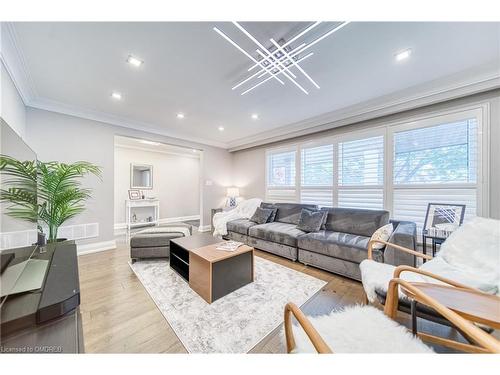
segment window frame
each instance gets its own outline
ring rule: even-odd
[[[490,104],[486,101],[480,101],[466,105],[454,106],[446,109],[436,110],[423,114],[418,114],[387,122],[367,128],[327,136],[320,139],[313,139],[281,145],[276,147],[266,149],[265,165],[265,182],[266,200],[268,200],[268,191],[274,189],[268,186],[269,166],[267,161],[269,154],[290,151],[295,151],[295,186],[287,188],[275,188],[275,190],[295,190],[294,202],[300,202],[301,178],[302,169],[301,156],[301,149],[329,144],[333,144],[333,207],[339,206],[338,195],[339,191],[338,178],[338,162],[339,142],[343,142],[378,136],[384,136],[384,162],[383,185],[361,186],[357,185],[349,186],[344,184],[341,188],[363,189],[368,188],[383,188],[383,209],[388,210],[392,217],[394,210],[394,190],[399,189],[427,189],[440,188],[444,189],[459,188],[476,188],[476,215],[488,217],[490,212],[489,208],[490,196],[489,186],[490,164]],[[475,118],[477,122],[477,160],[476,183],[409,184],[399,184],[395,187],[393,179],[394,133],[403,131],[435,126],[464,119],[467,118]]]

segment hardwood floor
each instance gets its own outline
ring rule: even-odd
[[[116,249],[103,252],[80,256],[79,263],[81,298],[81,309],[86,353],[186,353],[185,349],[168,323],[128,265],[129,257],[128,245],[123,242]],[[343,277],[263,252],[256,250],[256,255],[293,269],[327,281],[327,285],[301,308],[308,315],[321,315],[343,306],[362,303],[364,295],[361,283]],[[250,353],[284,353],[285,349],[281,341],[282,326],[279,326],[252,349]],[[440,334],[450,338],[456,336],[456,332],[444,326],[434,327],[423,321],[419,327],[435,333],[438,329]],[[408,320],[406,316],[401,316],[401,322],[407,324]]]

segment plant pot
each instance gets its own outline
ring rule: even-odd
[[[47,240],[45,234],[40,232],[38,232],[37,237],[37,243],[35,243],[39,246],[45,246],[47,244]]]

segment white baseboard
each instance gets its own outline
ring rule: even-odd
[[[204,225],[206,226],[201,226],[198,228],[198,232],[210,232],[211,230],[211,225]]]
[[[105,241],[86,244],[77,244],[77,256],[93,253],[109,250],[115,249],[116,247],[116,242],[115,240],[111,240],[109,241]]]
[[[192,215],[190,216],[163,218],[159,220],[159,224],[164,224],[178,222],[196,220],[200,220],[200,215]],[[121,235],[126,233],[127,224],[125,223],[115,223],[114,226],[114,234],[117,235]],[[147,224],[146,222],[145,225]]]

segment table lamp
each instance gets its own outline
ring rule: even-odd
[[[233,208],[236,207],[236,198],[239,197],[239,189],[236,187],[231,187],[227,189],[227,196],[229,200],[229,207]]]

